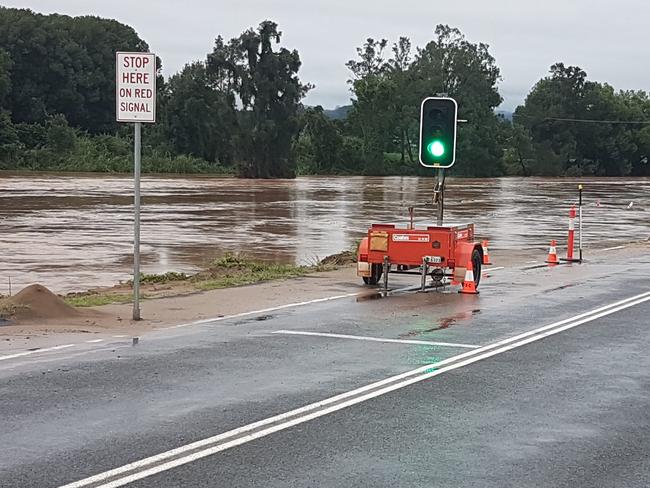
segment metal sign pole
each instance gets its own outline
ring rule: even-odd
[[[134,295],[133,300],[133,320],[137,321],[141,320],[139,299],[140,297],[140,184],[141,162],[141,122],[134,122],[135,133],[134,140],[134,252],[133,291]]]

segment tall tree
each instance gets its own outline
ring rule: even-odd
[[[168,135],[176,152],[195,155],[209,161],[230,165],[233,161],[233,136],[237,129],[237,125],[234,94],[215,89],[207,75],[204,63],[196,62],[186,66],[180,73],[173,76],[169,81],[168,88],[169,94],[165,110]]]
[[[459,127],[457,151],[457,165],[454,169],[456,173],[480,176],[493,176],[503,173],[500,164],[502,152],[498,142],[499,125],[494,110],[502,101],[497,86],[500,76],[500,71],[493,56],[489,53],[489,45],[482,43],[473,43],[467,40],[460,30],[444,25],[438,25],[435,30],[435,38],[423,48],[419,49],[411,69],[413,80],[412,92],[420,99],[441,93],[455,98],[459,106],[459,117],[469,121]]]
[[[256,30],[250,29],[237,38],[232,39],[227,45],[218,37],[213,52],[208,56],[207,69],[216,82],[230,85],[235,92],[242,107],[239,118],[240,131],[236,140],[240,176],[250,178],[286,178],[295,176],[295,158],[292,152],[292,143],[299,131],[298,114],[302,100],[312,85],[300,82],[298,75],[301,63],[297,50],[290,51],[282,46],[276,51],[273,46],[280,44],[282,34],[275,22],[263,21]]]
[[[609,85],[588,80],[586,72],[577,66],[566,66],[562,63],[557,63],[550,67],[550,75],[540,80],[533,88],[522,106],[518,107],[515,113],[515,120],[529,131],[534,144],[550,153],[551,157],[540,158],[540,170],[545,173],[578,175],[589,174],[608,176],[624,176],[633,172],[642,174],[649,149],[642,136],[643,126],[637,123],[650,119],[650,105],[646,94],[642,92],[617,92]],[[560,164],[549,171],[546,162],[559,160]]]
[[[413,56],[411,41],[403,36],[392,48],[392,57],[385,59],[384,50],[388,44],[386,40],[368,39],[364,45],[357,49],[358,59],[349,61],[347,65],[352,73],[353,108],[349,116],[351,125],[363,140],[367,172],[379,172],[375,165],[382,165],[384,152],[399,152],[402,164],[408,156],[410,164],[414,164],[413,146],[418,137],[419,104],[426,97],[444,93],[455,98],[459,104],[461,117],[469,120],[459,131],[457,172],[485,176],[502,174],[503,170],[500,164],[502,153],[500,142],[501,128],[493,110],[502,100],[497,89],[500,73],[487,45],[470,43],[459,30],[445,25],[438,25],[435,31],[435,38]]]
[[[115,105],[115,51],[146,51],[149,47],[138,36],[132,28],[116,21],[91,17],[72,17],[55,14],[46,16],[29,11],[0,7],[0,47],[8,53],[13,63],[11,71],[11,90],[7,99],[14,122],[42,123],[50,116],[61,112],[73,126],[97,133],[115,129],[114,115]]]

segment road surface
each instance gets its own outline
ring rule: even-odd
[[[458,295],[454,290],[347,297],[233,317],[147,334],[135,346],[130,337],[109,337],[50,350],[20,351],[0,358],[0,486],[7,487],[309,487],[646,487],[650,485],[650,355],[650,257],[639,252],[612,261],[604,257],[584,265],[494,270],[482,283],[480,296]]]

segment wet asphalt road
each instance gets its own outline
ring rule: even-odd
[[[475,351],[469,346],[485,346],[650,290],[650,256],[636,256],[609,263],[605,259],[580,266],[496,271],[481,286],[481,296],[462,296],[453,292],[403,293],[380,299],[347,299],[150,334],[134,347],[125,339],[106,344],[0,361],[0,487],[56,487],[343,393],[392,376],[409,371]],[[650,300],[572,328],[413,384],[128,484],[134,487],[391,487],[398,486],[563,487],[645,487],[650,485],[650,356]],[[386,343],[335,337],[294,335],[276,332],[310,332],[422,342],[418,343]],[[96,482],[80,486],[112,486]]]

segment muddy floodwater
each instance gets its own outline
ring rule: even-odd
[[[434,213],[431,203],[433,179],[409,177],[306,177],[293,180],[244,180],[210,177],[168,177],[144,176],[142,184],[142,269],[146,274],[173,271],[193,272],[227,251],[240,252],[266,260],[305,264],[352,247],[373,222],[406,223],[408,206],[416,206],[416,223],[431,223]],[[28,283],[39,282],[60,293],[111,284],[129,279],[132,263],[132,179],[128,176],[0,173],[0,293],[7,293],[10,278],[15,291]],[[478,236],[490,240],[492,249],[516,251],[545,248],[551,238],[566,241],[569,208],[578,199],[577,184],[584,183],[584,241],[586,246],[603,246],[650,237],[650,178],[598,179],[505,178],[501,179],[448,179],[446,199],[446,223],[476,222]]]

